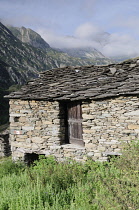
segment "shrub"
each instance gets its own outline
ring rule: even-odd
[[[1,158],[0,161],[0,178],[5,177],[3,176],[7,176],[14,173],[17,175],[24,170],[25,167],[23,163],[20,162],[14,163],[10,157],[8,158]]]
[[[123,155],[117,159],[113,159],[109,162],[100,163],[89,160],[84,164],[78,163],[71,161],[59,163],[52,157],[44,158],[40,156],[40,160],[35,162],[32,166],[27,168],[21,164],[16,164],[8,159],[6,161],[2,160],[0,164],[0,210],[19,210],[26,209],[31,210],[35,209],[40,210],[68,210],[83,210],[90,209],[94,210],[109,209],[127,210],[128,209],[139,209],[139,160],[138,162],[139,157],[138,153],[139,149],[139,142],[128,145],[123,152]]]

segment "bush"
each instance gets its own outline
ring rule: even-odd
[[[11,160],[1,161],[0,168],[0,210],[20,210],[24,209],[31,210],[35,209],[40,210],[68,210],[83,210],[90,209],[94,210],[109,209],[119,209],[117,210],[126,209],[139,209],[139,160],[138,162],[139,156],[138,154],[139,150],[139,143],[137,142],[129,145],[124,149],[123,155],[116,159],[112,159],[111,162],[100,163],[89,160],[84,164],[71,161],[59,163],[52,157],[44,158],[40,156],[40,160],[35,162],[32,166],[27,168],[21,164],[14,164]]]
[[[8,176],[14,173],[14,174],[18,175],[19,174],[24,170],[25,166],[24,167],[23,163],[20,162],[14,163],[11,158],[1,158],[0,161],[0,178],[5,177],[3,176]]]

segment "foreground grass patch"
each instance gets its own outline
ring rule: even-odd
[[[35,162],[34,166],[28,167],[19,163],[15,164],[10,160],[2,160],[0,163],[0,210],[42,210],[46,209],[59,210],[85,210],[110,209],[114,210],[127,209],[139,209],[139,144],[137,143],[128,146],[122,156],[118,160],[113,160],[109,163],[100,163],[89,160],[84,164],[80,164],[73,161],[66,163],[57,163],[52,156],[45,159],[40,157],[40,161]]]

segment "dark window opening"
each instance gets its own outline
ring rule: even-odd
[[[39,155],[35,153],[26,153],[24,157],[24,159],[25,163],[29,166],[33,164],[35,160],[39,160]]]
[[[67,103],[63,102],[62,101],[59,105],[60,113],[59,112],[60,126],[60,134],[61,144],[67,144],[69,143],[68,128],[68,118],[67,107]]]
[[[121,158],[120,157],[120,155],[108,155],[107,158],[108,158],[107,161],[110,162],[114,160],[115,159]]]
[[[19,118],[21,117],[14,117],[14,122],[19,122]]]

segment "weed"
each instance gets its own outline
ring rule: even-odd
[[[139,145],[138,141],[126,146],[123,155],[116,159],[111,159],[111,162],[100,163],[89,160],[84,164],[78,163],[73,161],[69,162],[58,163],[53,157],[43,158],[45,157],[40,157],[39,161],[35,161],[34,165],[30,167],[26,167],[20,163],[14,163],[9,159],[1,159],[0,166],[0,210],[25,210],[23,209],[31,210],[35,209],[40,210],[86,210],[86,209],[90,210],[111,209],[116,210],[139,209]]]

